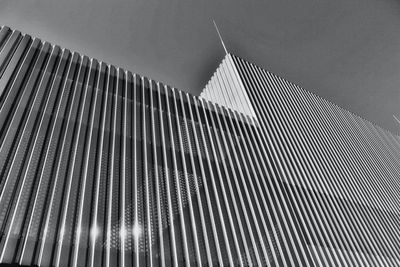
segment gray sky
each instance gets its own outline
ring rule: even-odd
[[[315,0],[248,0],[244,1],[234,0],[181,0],[97,0],[0,0],[0,23],[67,48],[127,69],[197,95],[205,84],[223,57],[224,53],[212,24],[213,17],[218,24],[228,49],[233,53],[291,81],[379,125],[396,133],[400,132],[400,126],[393,118],[391,114],[400,115],[400,2],[395,0],[337,0],[333,1]]]

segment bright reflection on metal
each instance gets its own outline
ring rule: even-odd
[[[120,231],[120,235],[121,239],[125,240],[123,239],[125,239],[127,235],[127,231],[125,227],[126,226],[122,226]]]
[[[78,226],[77,233],[77,237],[79,238],[81,234],[82,231],[81,226]]]
[[[141,229],[140,225],[136,224],[135,224],[132,229],[132,233],[135,238],[138,238],[139,237],[141,233]]]
[[[65,228],[66,227],[62,226],[60,232],[60,239],[61,241],[63,237],[65,232]]]
[[[98,236],[100,231],[99,232],[99,227],[96,225],[94,225],[91,230],[91,237],[94,241]]]

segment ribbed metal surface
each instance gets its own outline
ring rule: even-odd
[[[227,55],[223,62],[224,68],[232,70],[222,79],[210,81],[214,90],[208,98],[204,91],[201,95],[207,99],[214,99],[222,104],[235,108],[235,103],[229,100],[229,95],[232,90],[228,83],[220,82],[232,77],[241,81],[241,90],[245,91],[257,116],[263,142],[258,143],[270,152],[270,158],[285,192],[293,210],[292,216],[300,227],[299,238],[306,243],[306,250],[311,256],[314,264],[320,266],[355,266],[400,266],[399,192],[400,162],[400,138],[347,111],[267,71],[233,55]],[[296,254],[303,254],[300,250],[289,251],[290,266],[296,262]],[[219,101],[218,95],[225,101]],[[290,237],[295,240],[296,235]]]
[[[399,138],[296,86],[234,56],[228,55],[223,64],[226,68],[211,80],[212,90],[199,98],[138,75],[58,47],[2,26],[0,36],[0,262],[45,266],[112,266],[235,265],[305,266],[316,265],[399,265],[399,245],[398,188],[400,142]],[[212,101],[243,96],[247,98],[223,102],[229,109],[203,99],[208,95],[215,95]],[[241,104],[244,114],[232,109]]]
[[[202,91],[200,95],[203,98],[219,104],[257,119],[257,116],[250,101],[249,97],[244,87],[243,82],[239,76],[236,67],[231,63],[232,59],[230,56],[226,56],[222,61]]]
[[[268,208],[274,204],[254,196],[268,196],[267,180],[253,172],[248,149],[254,145],[243,134],[255,134],[254,124],[244,116],[142,77],[49,44],[3,27],[1,31],[0,124],[0,262],[33,265],[83,266],[204,265],[267,264],[273,249],[269,231]],[[259,154],[262,165],[266,158]],[[269,175],[265,168],[263,175]]]

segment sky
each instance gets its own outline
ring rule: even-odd
[[[140,74],[188,92],[198,95],[224,56],[224,52],[212,23],[213,18],[218,25],[227,47],[230,52],[262,67],[334,103],[395,133],[400,133],[400,124],[394,120],[393,115],[400,116],[400,2],[396,0],[337,0],[333,1],[317,0],[180,0],[24,0],[0,0],[0,23],[50,42]]]

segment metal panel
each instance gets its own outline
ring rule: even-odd
[[[0,28],[0,263],[46,266],[168,266],[203,265],[334,266],[400,266],[399,168],[400,142],[399,137],[259,67],[231,54],[226,55],[199,98],[141,76],[58,47],[5,27]]]

